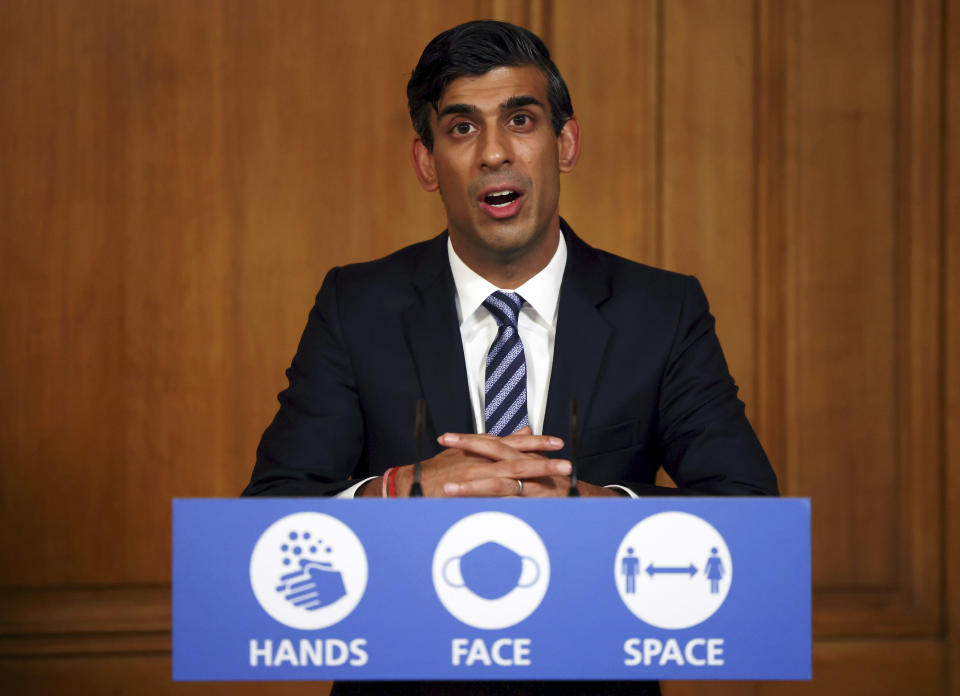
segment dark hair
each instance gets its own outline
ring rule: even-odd
[[[425,48],[407,86],[408,107],[414,129],[428,150],[433,150],[433,137],[430,126],[430,110],[435,110],[444,91],[451,82],[459,77],[481,75],[496,67],[530,65],[539,68],[547,78],[547,94],[553,128],[558,136],[563,126],[574,114],[568,90],[543,41],[527,29],[504,22],[484,20],[464,23],[439,34]]]

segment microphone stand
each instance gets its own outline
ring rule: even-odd
[[[422,487],[420,482],[421,472],[422,450],[422,436],[425,404],[423,399],[419,398],[417,402],[414,428],[415,450],[416,459],[414,465],[414,478],[409,491],[409,497],[423,497]]]
[[[576,398],[571,398],[570,405],[570,445],[571,449],[570,454],[571,466],[570,487],[568,493],[568,497],[580,497],[580,493],[578,487],[578,466],[577,462],[579,445],[579,435],[577,403]]]

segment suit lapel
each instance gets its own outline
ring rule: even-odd
[[[427,406],[427,419],[434,429],[434,437],[445,432],[473,432],[474,428],[467,383],[465,362],[456,313],[454,285],[447,257],[446,245],[447,235],[443,233],[427,246],[412,280],[420,295],[420,302],[412,304],[403,314],[403,322],[407,340],[420,382],[421,390]]]
[[[577,398],[580,429],[587,422],[598,376],[604,361],[611,330],[597,308],[610,295],[609,282],[602,259],[596,251],[577,238],[563,220],[562,226],[568,248],[568,257],[560,292],[557,329],[554,347],[554,355],[544,421],[543,433],[569,440],[569,407],[571,398]]]

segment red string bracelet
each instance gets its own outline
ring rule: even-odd
[[[390,471],[389,486],[389,497],[397,497],[396,486],[396,479],[397,467],[393,467]]]

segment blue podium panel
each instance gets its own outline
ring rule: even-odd
[[[807,499],[745,498],[649,498],[643,499],[438,500],[434,499],[178,499],[173,502],[173,677],[178,680],[483,680],[810,679],[811,671],[810,508]]]

